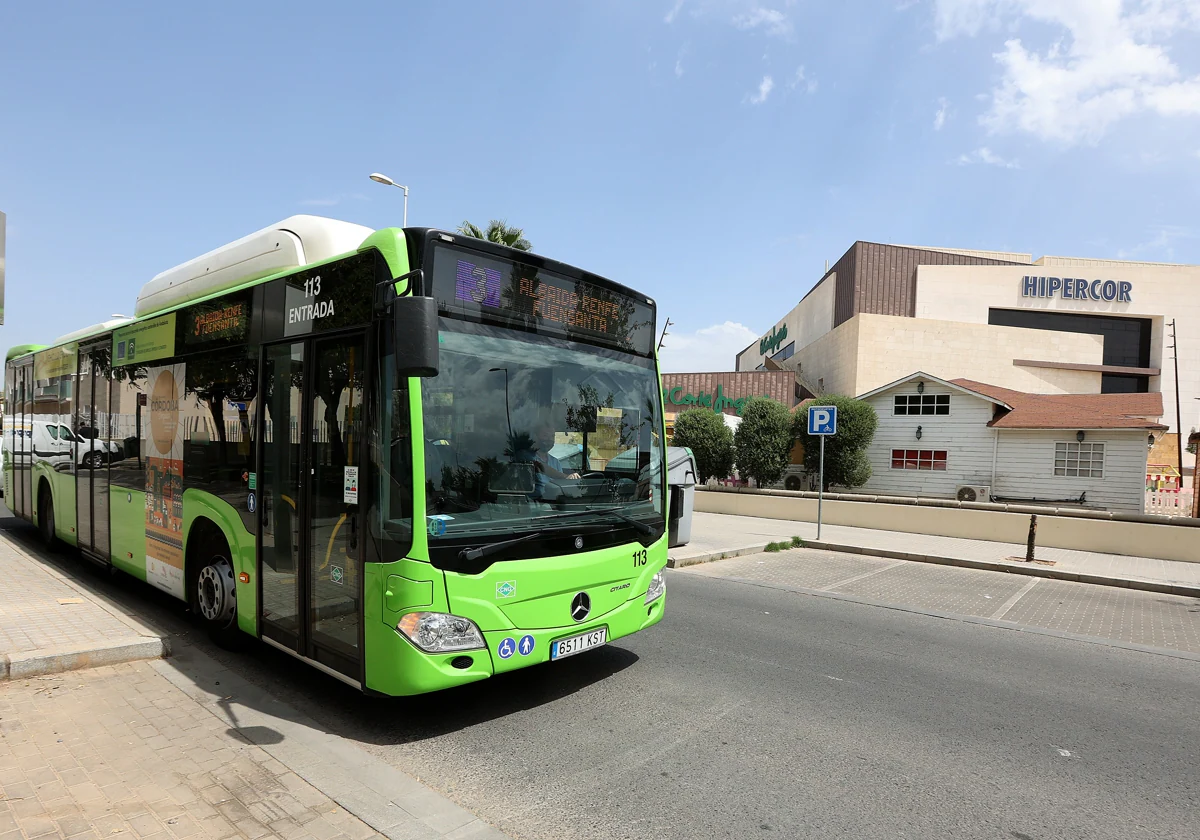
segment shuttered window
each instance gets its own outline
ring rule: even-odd
[[[894,449],[892,453],[892,468],[896,469],[945,471],[947,467],[947,451],[941,450],[916,450]]]

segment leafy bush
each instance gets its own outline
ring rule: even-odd
[[[874,437],[878,421],[874,408],[864,401],[844,396],[827,396],[812,401],[809,405],[832,405],[838,408],[837,434],[826,438],[825,449],[824,490],[834,485],[849,488],[861,486],[870,479],[872,472],[866,452]],[[805,448],[805,468],[814,475],[818,472],[820,460],[820,441],[807,433],[807,407],[796,412],[793,431]]]
[[[734,459],[734,437],[722,416],[708,409],[699,407],[686,410],[676,417],[672,440],[673,446],[690,448],[696,460],[698,473],[695,480],[703,484],[709,478],[725,479],[732,474]]]
[[[791,416],[787,408],[777,401],[762,396],[749,399],[745,406],[742,420],[734,436],[737,467],[742,476],[753,478],[760,487],[779,481],[789,465],[789,455],[794,439]]]

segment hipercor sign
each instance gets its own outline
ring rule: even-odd
[[[1058,298],[1070,300],[1085,300],[1124,303],[1131,302],[1132,283],[1125,281],[1071,278],[1024,276],[1022,280],[1022,297],[1031,298]]]

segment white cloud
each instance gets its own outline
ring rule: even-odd
[[[741,323],[727,321],[688,333],[669,330],[660,353],[661,370],[666,373],[730,371],[734,369],[736,355],[760,337]]]
[[[817,90],[818,84],[815,79],[811,79],[806,76],[804,65],[800,65],[797,69],[793,77],[788,84],[788,90],[794,90],[803,85],[805,92],[811,94]]]
[[[774,86],[773,78],[769,75],[765,75],[759,85],[756,93],[751,94],[747,94],[746,100],[751,104],[756,105],[762,104],[769,96]]]
[[[1115,122],[1146,112],[1163,116],[1200,115],[1200,75],[1187,76],[1170,56],[1166,41],[1185,29],[1200,29],[1200,0],[935,0],[935,29],[939,40],[976,35],[985,29],[1004,26],[1014,31],[1026,19],[1058,30],[1056,40],[1040,48],[1027,46],[1020,38],[1009,38],[994,56],[1002,71],[1000,83],[990,92],[991,106],[979,121],[993,133],[1019,131],[1062,144],[1097,143]]]
[[[684,73],[683,65],[682,64],[682,60],[677,60],[675,67],[675,74],[677,78],[681,78]]]
[[[1190,229],[1180,226],[1169,225],[1151,229],[1155,234],[1146,241],[1127,248],[1119,249],[1116,258],[1126,260],[1136,260],[1156,257],[1161,260],[1171,261],[1175,259],[1174,242],[1181,239],[1189,240],[1195,238],[1196,234]]]
[[[948,101],[943,97],[938,99],[939,107],[935,115],[933,123],[933,127],[935,131],[939,131],[943,128],[948,115]]]
[[[774,9],[753,5],[745,12],[733,16],[733,24],[740,29],[751,30],[761,27],[770,35],[781,37],[789,37],[793,31],[792,23],[784,12]]]
[[[1018,161],[1003,159],[986,147],[981,147],[975,151],[960,155],[954,162],[959,165],[968,165],[978,163],[1010,169],[1020,169]]]
[[[664,22],[667,24],[673,23],[684,5],[685,0],[677,0],[664,18]]]

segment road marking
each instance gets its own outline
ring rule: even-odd
[[[891,569],[904,565],[910,561],[899,560],[877,569],[845,579],[825,587],[817,591],[830,591],[836,588],[854,583]]]
[[[1043,578],[1032,577],[1027,584],[1000,606],[989,618],[999,619],[1015,606],[1019,600],[1031,591],[1038,583]]]

